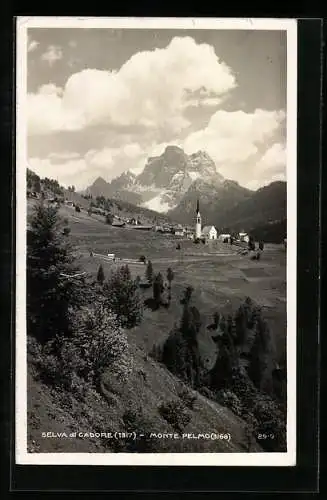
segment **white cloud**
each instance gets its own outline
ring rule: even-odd
[[[150,129],[160,128],[173,134],[178,133],[189,126],[189,122],[182,114],[189,101],[194,100],[194,93],[199,92],[199,100],[208,105],[210,98],[219,99],[236,86],[236,81],[229,67],[218,59],[212,47],[206,44],[198,44],[190,37],[175,37],[166,48],[136,53],[117,71],[103,71],[95,69],[87,69],[72,75],[68,80],[63,90],[63,95],[58,102],[51,95],[47,103],[39,92],[32,94],[32,101],[37,111],[31,110],[29,128],[29,134],[51,133],[55,130],[79,129],[90,125],[110,123],[121,126],[142,125]],[[60,47],[50,46],[42,58],[52,64],[63,56]],[[54,128],[53,114],[57,116],[56,127]],[[39,118],[42,120],[42,127],[36,125]],[[43,109],[44,117],[39,117],[39,112]],[[46,117],[49,113],[49,122],[47,126]]]
[[[286,181],[286,170],[287,158],[285,145],[280,143],[275,143],[265,151],[254,166],[251,172],[251,180],[245,183],[246,187],[254,190],[271,182],[278,181]]]
[[[63,52],[61,47],[60,46],[50,45],[47,49],[41,56],[41,60],[45,61],[50,65],[48,66],[53,66],[54,63],[59,60],[63,58]]]
[[[202,130],[191,133],[184,141],[184,148],[186,153],[190,154],[198,150],[205,150],[212,158],[215,162],[219,171],[227,178],[238,179],[241,183],[246,181],[248,177],[248,172],[244,169],[250,159],[259,154],[258,146],[273,136],[279,128],[286,115],[283,111],[267,111],[258,109],[251,113],[246,113],[242,111],[231,112],[220,110],[215,113],[211,118],[207,126]]]
[[[258,162],[257,165],[258,168],[264,171],[273,171],[277,173],[286,169],[286,164],[287,158],[285,145],[280,143],[275,143],[268,149],[266,151]]]
[[[59,183],[66,187],[69,185],[73,184],[77,186],[78,182],[82,185],[89,180],[94,180],[94,171],[90,170],[84,158],[78,159],[73,159],[66,161],[52,163],[50,158],[29,158],[29,168],[41,177],[48,177],[54,179],[58,179]]]
[[[39,42],[35,40],[30,39],[30,37],[28,37],[27,47],[27,51],[30,52],[32,52],[36,50],[39,45]]]
[[[64,152],[50,153],[49,158],[51,160],[65,161],[73,159],[77,159],[81,158],[81,155],[80,154],[75,152],[63,151]]]
[[[133,143],[121,148],[104,148],[100,150],[91,149],[84,156],[80,156],[77,152],[70,152],[52,153],[46,158],[40,158],[34,157],[29,159],[29,167],[35,172],[42,177],[49,177],[58,180],[62,185],[67,186],[71,184],[75,185],[77,189],[84,189],[90,185],[96,177],[101,176],[108,180],[118,176],[123,172],[134,167],[144,167],[146,160],[147,152],[143,151],[139,144]]]

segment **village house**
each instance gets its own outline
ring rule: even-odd
[[[226,234],[228,233],[224,234],[225,233],[221,234],[220,234],[218,238],[219,241],[226,242],[230,241],[231,235],[232,234]]]
[[[206,226],[203,228],[202,235],[203,237],[208,240],[216,240],[217,238],[217,231],[215,227],[213,226]]]
[[[240,232],[239,235],[239,239],[241,242],[245,242],[248,243],[249,241],[249,235],[245,232]]]

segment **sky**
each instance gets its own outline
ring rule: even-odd
[[[128,169],[137,174],[142,171],[148,157],[162,154],[166,146],[173,144],[182,147],[188,155],[203,149],[211,156],[219,172],[226,178],[235,180],[245,187],[256,189],[275,180],[284,180],[286,175],[286,31],[236,30],[200,30],[76,28],[29,28],[27,44],[27,94],[28,166],[39,175],[57,179],[63,186],[74,185],[78,191],[84,189],[100,176],[109,181]]]

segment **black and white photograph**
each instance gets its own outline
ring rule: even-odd
[[[16,347],[16,462],[23,464],[220,465],[295,465],[296,345],[296,21],[287,19],[255,19],[101,18],[20,17],[17,24],[17,120]]]

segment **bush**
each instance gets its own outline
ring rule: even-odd
[[[186,305],[189,304],[194,290],[195,289],[191,286],[187,286],[185,290],[184,289],[184,294],[180,302],[182,305]]]
[[[197,398],[190,390],[185,387],[178,391],[178,395],[184,405],[191,410],[195,409],[194,408],[195,400],[196,402]]]
[[[125,411],[123,415],[123,420],[127,433],[133,434],[133,436],[127,438],[125,442],[124,451],[131,452],[136,452],[140,453],[149,452],[156,452],[156,445],[154,441],[149,437],[149,431],[152,427],[152,423],[146,418],[143,411],[141,407],[136,408],[131,408]]]
[[[129,376],[132,368],[132,359],[127,338],[113,315],[108,313],[101,304],[97,304],[91,308],[86,308],[73,314],[72,322],[74,326],[74,334],[68,338],[58,336],[45,344],[43,346],[35,341],[29,341],[28,348],[30,360],[37,368],[40,376],[45,383],[55,386],[60,386],[80,397],[84,397],[87,390],[91,387],[99,391],[99,387],[102,375],[106,369],[110,369],[116,376],[123,381]]]
[[[228,390],[221,390],[217,392],[216,398],[217,402],[218,402],[222,405],[227,407],[234,413],[238,416],[242,416],[242,403],[240,399],[236,394],[231,391],[227,389]]]
[[[106,214],[105,219],[106,224],[111,225],[112,225],[114,219],[112,214],[108,213],[110,214]]]
[[[83,378],[97,381],[106,369],[109,368],[115,373],[117,377],[123,380],[127,378],[130,373],[132,361],[127,337],[121,328],[117,319],[113,314],[108,311],[104,305],[100,303],[91,308],[86,308],[75,317],[75,334],[71,342],[73,350],[72,355],[75,351],[77,357],[81,358],[85,364],[79,372]]]
[[[182,432],[191,420],[191,416],[187,410],[184,404],[180,401],[173,401],[175,400],[164,403],[161,404],[158,409],[161,416],[173,427],[176,432]]]

